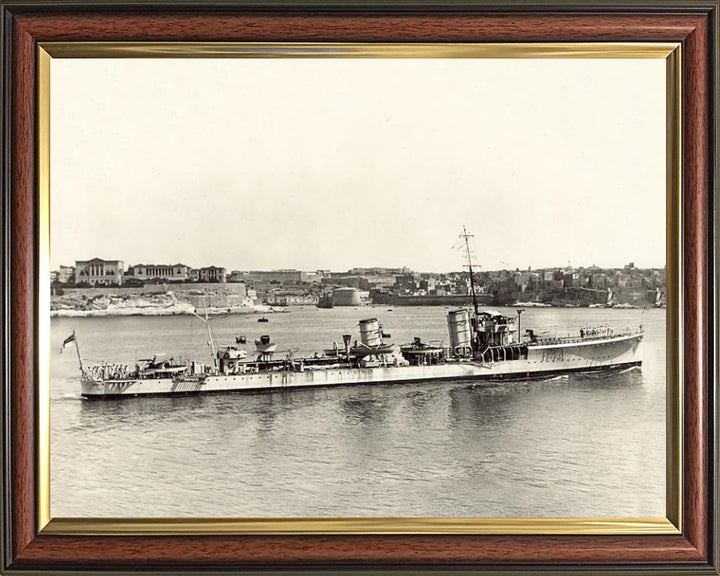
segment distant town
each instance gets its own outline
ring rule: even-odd
[[[465,305],[471,302],[471,279],[468,271],[437,273],[418,272],[405,268],[355,268],[341,272],[326,270],[305,271],[293,269],[242,271],[212,265],[196,268],[183,264],[135,264],[126,268],[123,261],[96,259],[76,261],[74,266],[62,266],[51,272],[52,293],[57,296],[85,289],[113,289],[117,292],[136,291],[143,292],[173,290],[169,285],[192,284],[235,284],[233,291],[250,300],[271,306],[316,305],[322,307],[378,304],[398,306],[407,305]],[[570,266],[538,269],[483,271],[474,270],[472,281],[478,301],[482,305],[576,306],[604,305],[634,307],[665,306],[666,272],[664,268],[639,269],[631,262],[621,268],[577,267]]]

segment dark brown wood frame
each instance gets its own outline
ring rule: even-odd
[[[2,227],[3,344],[2,348],[3,550],[1,570],[8,574],[117,571],[288,573],[297,571],[322,572],[526,573],[530,572],[718,574],[717,488],[716,233],[718,10],[718,1],[565,2],[561,1],[472,3],[451,1],[423,3],[362,1],[309,3],[220,1],[160,2],[79,0],[9,1],[2,3]],[[683,531],[681,535],[607,536],[201,536],[51,536],[36,533],[36,423],[37,325],[36,66],[39,41],[221,41],[486,42],[651,41],[682,43],[683,287],[684,408]]]

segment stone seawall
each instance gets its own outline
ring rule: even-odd
[[[245,295],[244,286],[228,284],[214,285],[173,285],[171,289],[167,286],[156,286],[113,288],[90,288],[68,289],[61,295],[51,295],[51,316],[66,317],[88,316],[177,315],[198,313],[219,314],[261,313],[278,311],[271,306],[259,305]]]
[[[472,303],[472,297],[468,295],[430,296],[408,296],[373,293],[371,296],[373,304],[381,304],[397,306],[470,306]],[[490,304],[493,295],[479,294],[475,297],[480,305]]]

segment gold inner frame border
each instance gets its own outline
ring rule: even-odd
[[[153,43],[117,42],[40,42],[37,55],[37,101],[38,129],[36,166],[38,178],[38,295],[37,471],[38,533],[57,535],[205,535],[392,534],[581,534],[585,535],[680,534],[682,529],[682,367],[683,355],[680,331],[682,324],[682,297],[680,286],[682,255],[681,164],[682,158],[681,43],[592,42],[588,43],[456,43],[452,44],[314,43],[157,42]],[[667,329],[666,404],[666,518],[577,518],[557,517],[535,518],[64,518],[52,518],[50,512],[50,136],[51,62],[52,58],[493,58],[560,59],[595,58],[650,58],[666,60],[666,203]]]

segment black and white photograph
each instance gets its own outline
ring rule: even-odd
[[[58,518],[657,518],[666,516],[667,329],[667,143],[666,60],[659,58],[387,58],[289,57],[210,58],[53,58],[50,69],[50,514]]]

